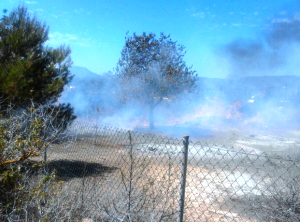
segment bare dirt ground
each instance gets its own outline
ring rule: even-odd
[[[238,150],[242,149],[248,151],[265,152],[269,154],[288,155],[295,157],[295,153],[300,149],[300,126],[296,121],[293,123],[286,123],[281,125],[269,123],[268,124],[258,123],[245,123],[245,120],[234,120],[211,118],[204,124],[198,123],[194,125],[170,126],[157,126],[154,132],[162,135],[169,136],[180,139],[185,135],[189,135],[191,140],[209,144],[215,144],[226,147],[229,149],[233,148],[233,149]],[[136,128],[136,130],[148,132],[148,128]]]
[[[238,150],[242,149],[249,152],[254,151],[259,153],[261,152],[265,152],[269,154],[283,155],[284,156],[289,155],[296,159],[295,154],[299,155],[300,159],[300,153],[297,151],[300,150],[300,128],[289,128],[285,127],[281,128],[277,126],[276,128],[268,127],[262,127],[240,126],[221,126],[218,128],[212,129],[209,136],[203,136],[199,135],[194,139],[210,144],[214,144],[223,145],[228,148],[232,148]]]
[[[262,219],[257,216],[264,216],[264,210],[261,206],[266,205],[264,199],[260,203],[257,198],[268,198],[274,194],[267,188],[275,184],[279,191],[287,189],[281,182],[286,178],[281,175],[289,177],[289,173],[296,177],[300,173],[294,173],[298,168],[297,164],[291,166],[284,162],[270,161],[261,156],[264,152],[284,155],[288,152],[295,153],[300,145],[299,131],[293,129],[285,130],[257,129],[233,127],[225,128],[211,129],[209,134],[190,135],[193,141],[187,175],[185,221],[264,221],[266,217]],[[112,136],[108,135],[101,137],[82,137],[70,144],[55,144],[48,150],[48,158],[50,168],[56,168],[59,179],[65,181],[64,191],[87,210],[84,218],[98,217],[105,218],[119,217],[127,210],[126,206],[128,201],[128,186],[130,175],[131,160],[129,156],[129,149],[127,135],[120,134]],[[172,215],[161,221],[175,221],[178,207],[180,176],[180,156],[178,146],[183,145],[179,139],[174,142],[162,138],[148,142],[147,137],[140,136],[139,143],[134,144],[134,153],[132,186],[134,187],[134,199],[137,209],[143,205],[143,210],[136,212],[137,220],[142,220],[142,216],[158,218],[165,214]],[[226,148],[236,150],[242,149],[248,152],[254,152],[259,155],[247,157],[247,155],[226,151]],[[176,150],[171,156],[161,152],[160,148]],[[202,147],[199,144],[210,144]],[[284,210],[285,204],[279,208]],[[221,146],[223,150],[217,150]],[[197,140],[201,141],[198,145]]]

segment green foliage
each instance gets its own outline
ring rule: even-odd
[[[125,92],[125,100],[135,99],[141,102],[149,108],[150,112],[150,127],[153,126],[153,108],[165,99],[170,99],[180,93],[190,91],[194,88],[196,79],[196,73],[192,69],[192,67],[187,67],[183,59],[185,52],[184,46],[178,44],[169,37],[162,33],[158,39],[154,33],[138,35],[134,33],[133,36],[126,36],[125,41],[126,39],[125,45],[121,53],[121,57],[117,67],[117,73],[123,85]]]
[[[57,106],[51,105],[46,107],[44,112],[46,116],[50,116],[54,117],[52,121],[52,126],[56,129],[65,130],[67,126],[69,126],[76,118],[77,117],[73,114],[74,112],[73,106],[72,108],[70,104],[58,104]]]
[[[1,172],[0,170],[0,184],[1,184],[5,187],[11,186],[11,185],[15,184],[17,180],[21,177],[21,174],[19,172],[15,171],[15,167],[11,167],[11,168],[6,169]]]
[[[50,106],[39,106],[37,107],[33,106],[27,109],[16,111],[7,111],[10,115],[7,114],[4,118],[0,116],[0,171],[2,166],[8,163],[23,161],[27,159],[31,156],[37,156],[50,144],[56,141],[61,135],[69,124],[74,120],[74,116],[72,115],[73,109],[68,105]]]
[[[53,216],[56,212],[57,209],[53,208],[52,204],[57,202],[56,198],[61,193],[62,187],[62,183],[56,180],[55,170],[51,173],[45,174],[41,172],[45,165],[44,163],[33,164],[29,162],[23,163],[13,164],[2,173],[4,180],[0,183],[2,194],[0,194],[0,202],[2,205],[2,216],[0,212],[0,220],[9,221],[46,221],[53,220]],[[11,182],[7,180],[11,178]]]
[[[5,14],[0,21],[0,98],[5,99],[5,103],[2,104],[2,108],[11,103],[15,105],[15,108],[28,106],[32,100],[38,104],[47,104],[56,102],[62,92],[65,85],[70,81],[72,77],[70,73],[69,68],[72,64],[70,56],[71,51],[69,47],[61,46],[57,48],[45,47],[45,43],[48,39],[48,28],[45,23],[40,22],[35,16],[31,16],[24,6],[19,6],[7,16]]]
[[[44,174],[38,181],[30,179],[36,179],[38,174],[33,177],[35,169],[42,170],[42,164],[28,165],[30,157],[40,155],[44,149],[59,138],[67,127],[75,118],[72,107],[68,104],[54,105],[62,92],[64,87],[72,78],[69,69],[71,65],[70,48],[63,46],[56,48],[46,47],[45,43],[48,39],[48,28],[45,23],[40,22],[36,17],[29,14],[24,6],[19,6],[8,15],[4,15],[0,20],[0,145],[0,221],[4,220],[1,215],[16,215],[18,219],[20,215],[32,214],[33,221],[40,217],[43,222],[49,215],[44,209],[47,205],[47,201],[54,192],[55,171],[51,174]]]

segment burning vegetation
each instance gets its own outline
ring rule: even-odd
[[[157,38],[153,33],[139,35],[125,36],[125,43],[116,72],[86,80],[82,78],[76,82],[77,74],[75,69],[75,78],[62,97],[63,101],[71,102],[75,107],[75,111],[79,119],[86,119],[88,115],[88,120],[95,123],[114,126],[122,128],[153,128],[155,123],[156,128],[163,127],[167,130],[171,127],[183,127],[191,129],[204,128],[217,128],[221,126],[230,127],[239,125],[243,128],[250,126],[269,128],[284,127],[289,128],[298,127],[300,96],[299,59],[298,52],[300,48],[299,27],[299,13],[283,19],[273,19],[269,25],[269,29],[259,34],[256,40],[238,39],[218,47],[216,57],[225,61],[226,70],[229,74],[227,79],[197,77],[195,71],[184,63],[183,58],[185,54],[184,47],[164,34]],[[89,84],[89,88],[81,86]],[[218,70],[222,69],[222,62]],[[186,134],[183,130],[180,134]]]

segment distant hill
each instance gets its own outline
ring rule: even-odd
[[[264,90],[270,88],[270,87],[275,88],[292,88],[296,90],[296,89],[300,88],[300,77],[296,76],[249,76],[251,77],[246,77],[238,79],[225,79],[213,78],[199,77],[198,84],[199,88],[200,87],[202,86],[210,88],[211,87],[215,88],[217,87],[221,88],[228,89],[235,87],[242,87],[252,88],[255,90]]]
[[[281,107],[291,104],[300,104],[300,77],[296,76],[254,76],[238,79],[227,79],[198,77],[196,92],[192,92],[193,100],[200,104],[209,101],[223,101],[229,104],[233,104],[239,100],[243,105],[244,110],[249,110],[254,113],[266,104],[271,103]],[[117,79],[114,75],[99,75],[83,67],[73,66],[70,71],[74,77],[72,81],[66,86],[60,100],[65,103],[70,102],[75,109],[75,114],[79,116],[89,116],[98,112],[94,111],[101,108],[101,112],[108,114],[119,108],[119,104],[117,99],[121,91],[119,87]]]
[[[298,88],[300,85],[300,77],[296,76],[253,76],[249,77],[241,78],[239,81],[240,83],[249,85],[261,88],[276,87],[289,87]]]
[[[93,81],[97,82],[102,80],[103,77],[102,76],[92,72],[86,68],[77,66],[72,66],[70,69],[72,75],[74,75],[74,76],[73,80],[67,85],[73,85],[77,86],[80,85],[84,85],[89,82]]]
[[[217,78],[199,77],[198,83],[210,84],[215,85],[239,84],[243,84],[255,86],[260,87],[264,87],[272,85],[273,86],[279,86],[292,85],[294,86],[300,84],[300,77],[296,76],[248,76],[250,77],[245,77],[238,79],[225,79]]]
[[[239,92],[246,91],[251,94],[256,92],[270,90],[283,89],[294,92],[300,90],[300,77],[296,76],[251,76],[238,79],[225,79],[215,78],[199,77],[197,84],[200,91],[209,92],[224,92],[228,94]],[[68,84],[68,87],[73,86],[76,88],[87,88],[87,90],[93,91],[101,85],[102,83],[107,81],[108,76],[103,75],[99,75],[90,71],[86,68],[77,66],[72,66],[70,70],[74,77],[72,81]]]
[[[238,79],[228,79],[208,78],[200,77],[197,83],[198,87],[197,90],[199,96],[203,96],[212,98],[216,96],[219,97],[226,98],[227,102],[232,103],[238,100],[246,102],[255,98],[260,100],[265,103],[269,101],[280,103],[280,101],[288,101],[297,103],[299,97],[300,100],[300,77],[296,76],[252,76]]]
[[[227,79],[215,78],[199,77],[197,84],[201,87],[202,86],[210,88],[222,88],[226,89],[239,86],[245,86],[252,87],[263,90],[263,89],[271,87],[291,87],[297,89],[300,85],[300,77],[296,76],[249,76],[251,77],[246,77],[239,79]],[[96,82],[101,82],[105,77],[102,75],[96,74],[84,67],[72,66],[70,70],[74,78],[69,85],[82,86],[86,86],[87,83]]]
[[[70,70],[72,75],[74,75],[74,77],[70,83],[65,87],[59,102],[66,103],[71,103],[75,110],[75,114],[78,116],[88,116],[92,115],[96,113],[97,108],[101,106],[101,113],[105,112],[107,109],[111,109],[112,105],[111,98],[114,92],[115,81],[112,76],[104,74],[100,75],[92,72],[86,68],[76,66],[72,66]]]

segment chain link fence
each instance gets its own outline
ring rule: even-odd
[[[153,134],[130,131],[107,127],[76,122],[69,128],[68,135],[62,141],[47,148],[46,155],[48,172],[55,169],[57,178],[61,181],[61,189],[56,199],[65,205],[65,212],[72,212],[79,221],[300,221],[300,176],[299,163],[291,159],[262,153],[239,151],[215,145],[210,145],[195,141],[190,141],[186,136],[182,140]]]

